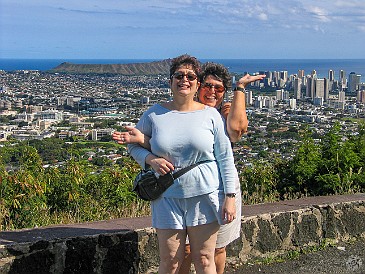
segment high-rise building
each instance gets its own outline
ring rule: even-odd
[[[252,90],[250,90],[244,94],[246,94],[246,104],[248,105],[252,105],[253,103],[253,95]]]
[[[290,91],[285,90],[282,95],[283,96],[282,100],[289,100],[290,93],[288,92]]]
[[[289,105],[292,110],[296,109],[296,99],[289,99]]]
[[[315,81],[317,78],[315,74],[312,76],[308,76],[307,78],[306,93],[306,97],[311,98],[313,100],[315,96]]]
[[[335,77],[334,72],[333,70],[329,70],[328,75],[328,82],[327,80],[328,85],[328,89],[329,91],[333,91],[334,89],[334,85]]]
[[[265,71],[265,73],[264,73],[266,76],[263,80],[264,85],[266,86],[270,86],[273,79],[273,73],[270,71]]]
[[[276,99],[280,101],[280,100],[284,100],[284,90],[282,89],[278,89],[280,90],[276,90]]]
[[[263,107],[270,109],[273,109],[276,103],[276,99],[275,101],[274,98],[270,96],[268,97],[266,96],[262,98],[263,102],[262,108]]]
[[[298,78],[303,78],[305,75],[305,71],[303,70],[298,70]]]
[[[279,81],[280,77],[279,72],[275,71],[273,71],[272,74],[272,80],[275,84],[275,86],[278,86]]]
[[[232,89],[233,90],[236,86],[236,77],[233,75],[231,79]]]
[[[305,77],[300,78],[302,79],[302,86],[305,87],[306,87],[307,83],[307,77],[303,76]]]
[[[305,97],[310,98],[311,98],[311,95],[312,91],[311,93],[312,84],[311,86],[312,82],[312,78],[309,76],[307,76],[306,79],[306,84],[307,82],[306,88],[306,92]]]
[[[348,91],[350,92],[354,92],[358,89],[358,85],[360,84],[361,75],[354,73],[356,72],[352,72],[349,74],[348,87]]]
[[[329,83],[330,81],[328,79],[324,78],[324,101],[326,101],[327,102],[329,98]]]
[[[340,70],[339,73],[339,89],[341,90],[345,89],[347,85],[347,81],[346,74],[344,70]]]
[[[261,96],[257,96],[255,99],[254,103],[254,107],[260,109],[263,107],[263,97]]]
[[[288,78],[288,71],[280,71],[280,78],[286,82]]]
[[[281,88],[285,87],[286,83],[287,82],[283,79],[279,79],[277,86]]]
[[[359,90],[357,96],[357,102],[360,103],[365,103],[365,90]]]
[[[359,84],[358,85],[358,90],[365,90],[365,83],[361,83]]]
[[[338,100],[340,102],[345,102],[345,92],[343,91],[339,91]]]
[[[273,74],[271,71],[265,71],[265,73],[266,77],[264,78],[270,78],[268,79],[272,80]]]
[[[302,80],[302,78],[295,78],[294,81],[294,98],[296,99],[300,99],[301,97]]]
[[[315,97],[322,98],[324,99],[325,95],[325,79],[321,78],[322,79],[317,78],[316,80],[315,78],[315,90],[314,94],[315,92]]]

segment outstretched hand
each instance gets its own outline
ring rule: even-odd
[[[150,151],[149,142],[149,137],[143,134],[141,131],[134,127],[130,126],[124,126],[126,131],[122,132],[117,131],[113,133],[112,138],[120,144],[128,144],[135,143],[139,144]],[[151,153],[146,157],[146,163],[150,165],[152,169],[160,175],[164,175],[174,170],[174,166],[164,158],[157,157]]]
[[[131,126],[125,126],[126,131],[124,132],[117,132],[119,131],[114,132],[112,136],[113,140],[117,141],[119,145],[120,144],[126,144],[135,143],[142,144],[144,141],[144,134],[136,128]]]
[[[245,87],[249,84],[256,81],[264,79],[266,76],[265,74],[253,75],[247,74],[245,75],[241,78],[239,79],[238,83],[243,84],[244,88]]]

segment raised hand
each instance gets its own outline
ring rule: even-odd
[[[237,85],[240,84],[242,84],[245,88],[249,83],[264,79],[266,76],[265,74],[255,75],[246,74],[241,78],[238,81]]]

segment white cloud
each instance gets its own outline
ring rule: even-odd
[[[313,16],[313,17],[318,19],[319,21],[324,22],[330,22],[331,20],[328,15],[326,11],[323,9],[319,7],[309,7],[308,10]]]
[[[260,13],[260,15],[259,13],[257,17],[259,20],[266,21],[268,20],[268,18],[267,14],[263,13]]]

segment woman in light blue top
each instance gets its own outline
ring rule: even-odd
[[[219,224],[233,221],[235,217],[235,196],[230,194],[235,193],[235,167],[230,142],[225,133],[224,124],[220,115],[215,109],[194,101],[194,97],[200,84],[198,78],[200,71],[199,62],[193,57],[184,55],[173,59],[170,71],[170,84],[173,95],[173,101],[155,105],[145,112],[136,126],[141,132],[150,137],[150,151],[137,144],[129,144],[128,149],[133,158],[144,168],[149,166],[159,174],[163,175],[169,172],[201,161],[210,160],[209,162],[199,165],[176,180],[172,186],[158,199],[151,202],[153,225],[156,229],[159,241],[160,257],[159,273],[177,273],[184,258],[184,247],[187,234],[191,245],[192,257],[197,273],[216,273],[214,261],[214,251]]]
[[[229,71],[222,64],[208,62],[203,65],[200,80],[201,85],[198,91],[198,101],[206,105],[214,107],[220,112],[226,122],[227,133],[231,142],[238,141],[247,130],[248,123],[247,119],[245,103],[245,87],[252,82],[264,79],[265,75],[256,75],[252,76],[248,74],[245,75],[236,82],[236,87],[233,92],[233,97],[232,102],[222,102],[226,91],[230,88],[231,78]],[[217,274],[223,274],[224,272],[226,257],[226,246],[240,236],[241,224],[240,215],[241,217],[241,208],[242,204],[239,179],[237,174],[236,183],[236,194],[235,198],[236,208],[236,214],[237,218],[231,222],[221,226],[218,232],[215,254],[215,261]],[[114,132],[112,138],[121,144],[138,143],[150,150],[149,137],[143,134],[134,127],[127,126],[125,132]],[[191,256],[190,255],[190,245],[187,243],[185,259],[179,271],[179,274],[186,274],[190,273]]]

